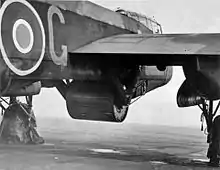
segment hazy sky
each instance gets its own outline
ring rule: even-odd
[[[162,26],[164,33],[185,33],[220,32],[220,15],[219,11],[220,1],[218,0],[151,0],[147,0],[139,1],[135,0],[131,1],[123,0],[119,1],[109,0],[93,0],[93,2],[99,3],[99,4],[108,8],[115,9],[119,7],[136,11],[155,18]],[[176,97],[177,91],[184,79],[184,77],[181,68],[174,68],[174,74],[171,82],[167,85],[151,92],[146,94],[145,96],[131,106],[128,116],[125,122],[137,122],[149,124],[156,124],[176,126],[195,126],[200,127],[200,121],[199,121],[201,112],[197,107],[185,108],[178,108],[176,102]],[[68,117],[71,119],[66,111],[65,102],[56,90],[44,89],[46,90],[42,90],[41,94],[34,99],[34,107],[36,115],[40,117],[43,116]]]

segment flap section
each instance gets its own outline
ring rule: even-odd
[[[88,53],[119,54],[150,54],[183,55],[220,55],[220,34],[159,34],[161,35],[155,34],[127,34],[125,35],[119,35],[110,37],[96,41],[81,48],[77,49],[74,53]]]

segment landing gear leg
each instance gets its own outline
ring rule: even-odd
[[[123,122],[125,119],[127,115],[130,103],[134,93],[135,93],[136,89],[136,87],[135,87],[138,81],[139,69],[139,65],[136,69],[132,69],[132,70],[130,73],[129,80],[127,80],[127,85],[123,85],[117,77],[111,77],[111,82],[113,82],[115,89],[115,94],[117,94],[119,95],[116,95],[116,99],[114,102],[113,111],[113,115],[114,119],[118,122]]]
[[[29,109],[29,131],[28,135],[30,138],[30,143],[35,144],[42,144],[44,143],[44,139],[39,135],[36,129],[37,127],[36,119],[34,113],[32,109],[33,105],[32,106],[33,96],[26,96],[26,99],[27,105]]]
[[[38,135],[36,128],[36,121],[34,113],[32,109],[32,96],[26,96],[26,103],[22,103],[16,99],[18,98],[16,97],[10,97],[8,102],[5,98],[1,98],[0,106],[2,109],[2,119],[0,127],[0,141],[4,143],[13,144],[17,143],[20,144],[40,144],[44,143],[44,139]]]
[[[199,107],[202,109],[201,121],[203,122],[204,118],[205,119],[207,127],[207,142],[209,145],[207,156],[210,160],[209,165],[212,166],[217,167],[219,166],[220,156],[220,116],[215,116],[220,106],[220,100],[215,110],[214,112],[213,109],[213,102],[212,100],[208,101],[208,102],[204,100],[203,104]],[[203,125],[202,123],[201,131],[203,131]]]

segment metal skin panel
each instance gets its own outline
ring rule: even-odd
[[[183,65],[183,69],[186,79],[190,82],[193,87],[197,91],[197,95],[203,96],[205,98],[212,100],[216,100],[220,98],[220,81],[219,77],[220,73],[220,59],[218,56],[214,57],[208,57],[202,56],[204,57],[199,57],[195,60],[191,62],[187,62],[187,63]]]
[[[150,33],[148,29],[136,21],[133,20],[114,12],[101,7],[90,4],[78,3],[74,2],[68,3],[62,3],[52,5],[48,3],[36,1],[29,1],[30,5],[34,7],[42,22],[45,33],[45,54],[42,62],[39,68],[35,71],[25,75],[22,79],[35,79],[41,77],[41,79],[70,79],[74,77],[73,71],[69,62],[69,53],[75,50],[80,47],[102,38],[108,37],[119,34],[130,33],[138,32],[138,30],[146,31]],[[90,9],[86,15],[90,15],[93,8],[103,11],[105,10],[113,16],[117,16],[117,17],[122,23],[122,25],[118,24],[109,24],[109,22],[104,22],[102,21],[109,18],[104,18],[100,20],[94,20],[98,17],[90,17],[84,16],[87,10]],[[80,6],[80,7],[73,8],[74,4]],[[18,74],[14,71],[15,75],[22,76],[22,74]],[[36,27],[32,26],[32,30],[34,31]],[[65,9],[67,7],[72,7],[72,9]],[[19,60],[24,63],[23,58]],[[131,26],[127,28],[126,24]],[[28,60],[27,56],[24,60]],[[67,5],[64,9],[65,4]],[[34,49],[37,51],[39,49]]]
[[[5,56],[4,54],[2,65],[8,64],[7,65],[1,72],[1,76],[6,77],[2,74],[9,69],[11,70],[10,75],[14,80],[12,85],[17,87],[16,80],[28,80],[29,84],[39,79],[43,80],[47,79],[52,80],[59,79],[72,79],[75,75],[74,71],[69,61],[69,53],[80,47],[102,38],[114,35],[128,33],[136,33],[141,31],[151,33],[146,27],[134,20],[114,12],[90,3],[72,2],[74,3],[61,3],[57,4],[45,3],[37,1],[13,0],[8,0],[2,3],[4,8],[1,8],[1,12],[2,28],[2,46],[4,46]],[[44,44],[38,47],[34,47],[30,50],[34,53],[44,54],[44,57],[40,56],[40,58],[33,59],[30,55],[30,51],[26,50],[19,50],[19,45],[15,45],[19,40],[15,37],[23,37],[19,39],[25,42],[31,41],[29,36],[17,33],[16,29],[22,24],[20,20],[28,26],[29,26],[29,33],[33,32],[32,38],[34,44]],[[95,15],[90,12],[94,9],[100,14],[106,11],[107,13],[101,18],[96,18],[102,15]],[[113,24],[109,22],[108,14],[114,18],[115,17],[119,19]],[[7,82],[2,85],[2,91],[5,90],[8,84]],[[8,10],[13,9],[14,7],[17,11],[15,15]],[[8,40],[5,36],[16,34]],[[21,55],[13,55],[16,50],[21,53]],[[39,41],[37,40],[41,37],[44,37]],[[66,7],[71,7],[71,9],[66,9]],[[38,22],[40,25],[41,29],[39,29]],[[38,34],[34,34],[37,30]],[[11,56],[13,60],[9,60]],[[37,66],[33,68],[34,64]],[[18,23],[16,28],[15,24]],[[73,10],[75,5],[75,11]],[[17,5],[19,8],[16,9]]]
[[[74,73],[73,64],[76,56],[87,55],[87,59],[91,57],[91,62],[95,59],[94,55],[98,55],[105,59],[106,56],[106,62],[104,59],[102,64],[111,68],[113,63],[119,61],[123,63],[127,62],[132,65],[158,65],[162,64],[167,65],[183,65],[193,60],[198,56],[199,58],[203,57],[211,60],[219,56],[220,38],[220,34],[184,34],[180,35],[176,34],[161,35],[145,34],[140,35],[135,33],[147,31],[147,28],[142,27],[134,20],[93,4],[92,3],[68,2],[57,2],[47,1],[48,3],[37,1],[32,1],[18,0],[22,4],[29,3],[39,16],[43,26],[43,32],[41,32],[45,37],[45,54],[42,62],[38,67],[32,69],[28,66],[30,70],[29,74],[21,74],[15,70],[11,69],[15,74],[15,77],[21,79],[70,79],[74,78]],[[191,79],[195,80],[199,79],[201,83],[204,79],[209,80],[209,84],[216,87],[212,89],[220,89],[220,80],[218,80],[219,64],[219,59],[217,59],[217,65],[216,69],[211,69],[210,66],[199,68],[192,66],[203,76],[198,76],[198,74],[188,74]],[[21,55],[27,57],[20,60],[21,64],[16,64],[16,68],[22,70],[24,65],[25,60],[30,60],[26,55]],[[202,91],[206,91],[206,96],[209,88],[204,85],[198,85]],[[36,28],[31,23],[30,25],[34,33]],[[41,51],[41,48],[36,48],[35,51]],[[28,21],[32,15],[27,15]],[[0,16],[7,21],[4,15]],[[19,17],[17,20],[13,20],[14,26]],[[115,22],[111,17],[116,17]],[[14,0],[8,0],[5,2],[11,2]],[[109,58],[113,61],[109,64]],[[215,98],[220,96],[220,92],[218,94]],[[94,8],[98,11],[93,12]],[[132,24],[131,28],[127,25]],[[69,62],[71,57],[72,63]],[[115,57],[116,61],[111,57]],[[10,47],[6,47],[8,48],[10,52]],[[122,56],[127,58],[120,58]],[[199,63],[202,65],[203,61]],[[187,68],[184,70],[191,70]]]
[[[68,1],[50,0],[37,0],[39,1],[48,3],[56,6],[64,10],[70,11],[78,14],[84,16],[86,16],[95,20],[114,26],[124,29],[128,30],[135,33],[147,33],[152,34],[152,31],[148,29],[142,24],[133,19],[129,18],[128,17],[115,12],[111,10],[98,5],[93,3],[89,1]]]
[[[197,90],[198,95],[200,95],[207,99],[216,100],[220,98],[220,81],[219,77],[220,73],[220,56],[219,58],[220,50],[220,34],[184,34],[180,35],[174,34],[167,35],[118,35],[111,37],[99,40],[79,49],[76,50],[74,54],[92,56],[97,55],[101,55],[104,57],[120,58],[126,60],[129,64],[133,63],[143,65],[178,65],[183,66],[186,78],[190,81]]]
[[[85,46],[74,51],[80,53],[96,53],[103,54],[101,53],[120,54],[142,54],[146,55],[151,54],[184,55],[187,57],[187,55],[213,55],[218,56],[220,53],[220,34],[152,34],[136,35],[129,34],[125,35],[118,35],[102,39]]]
[[[5,2],[1,7],[0,14],[0,41],[1,51],[2,57],[7,65],[14,73],[18,75],[23,76],[27,75],[33,72],[38,68],[42,61],[44,56],[45,48],[45,34],[41,19],[35,10],[27,1],[21,0],[10,0]]]
[[[162,80],[167,83],[171,79],[172,75],[172,71],[173,71],[172,67],[166,67],[164,71],[160,71],[156,66],[142,66],[141,69],[140,77],[141,79],[150,80]]]

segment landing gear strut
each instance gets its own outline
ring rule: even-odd
[[[32,109],[32,96],[26,96],[26,103],[22,103],[15,97],[10,97],[9,100],[2,98],[1,97],[0,106],[2,109],[2,119],[0,127],[0,142],[4,143],[13,144],[40,144],[44,143],[44,138],[40,137],[36,129],[36,119],[34,113]]]
[[[209,143],[209,147],[208,149],[207,156],[210,160],[209,165],[212,166],[218,167],[219,166],[220,156],[220,116],[215,116],[220,106],[220,100],[218,103],[214,111],[213,101],[212,100],[208,101],[206,101],[204,100],[201,106],[200,104],[199,106],[202,111],[201,118],[202,123],[201,130],[202,132],[203,130],[203,123],[205,119],[207,127],[206,129],[207,133],[207,143]]]

